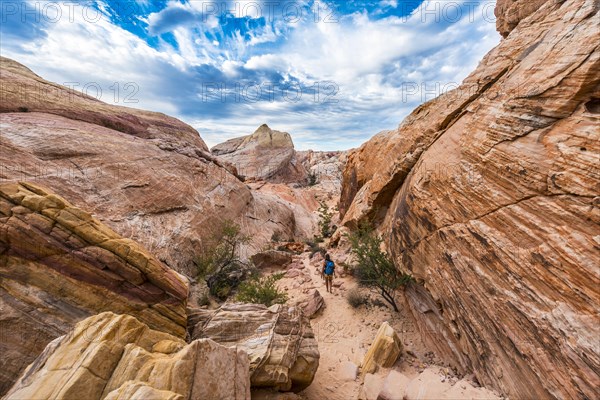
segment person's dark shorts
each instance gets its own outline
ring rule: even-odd
[[[325,280],[331,282],[333,279],[333,274],[330,275],[326,274],[325,275]]]

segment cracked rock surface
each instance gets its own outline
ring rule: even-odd
[[[146,399],[159,400],[208,399],[222,399],[241,400],[250,398],[250,387],[248,357],[243,350],[224,347],[208,339],[197,340],[188,344],[182,339],[151,329],[132,316],[105,312],[81,321],[69,332],[53,341],[28,368],[4,398],[9,399],[36,399],[40,400],[61,399],[114,400]]]
[[[84,211],[43,188],[29,183],[0,185],[0,310],[0,331],[3,337],[0,346],[0,391],[4,392],[12,384],[19,374],[43,349],[52,340],[68,331],[77,322],[93,314],[105,311],[131,314],[154,329],[184,338],[187,322],[186,307],[189,281],[160,262],[134,241],[122,237]]]
[[[344,175],[340,208],[345,226],[353,226],[365,219],[376,221],[397,264],[418,279],[406,292],[411,309],[433,349],[463,371],[474,372],[479,382],[513,398],[598,398],[600,359],[598,340],[600,336],[599,295],[600,153],[600,55],[598,38],[599,4],[594,0],[499,1],[497,5],[498,27],[506,38],[482,60],[477,69],[456,89],[417,108],[395,131],[382,132],[349,155]]]
[[[319,364],[319,352],[316,340],[308,318],[297,308],[277,304],[268,308],[264,305],[235,303],[222,305],[218,310],[196,310],[190,315],[189,326],[191,339],[209,338],[222,345],[243,349],[250,358],[251,383],[253,388],[268,387],[283,391],[301,391],[312,383]]]

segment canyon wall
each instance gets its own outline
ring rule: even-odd
[[[87,211],[123,236],[137,241],[168,266],[190,276],[194,273],[193,260],[224,220],[229,219],[240,225],[244,232],[253,238],[252,249],[261,249],[276,230],[288,237],[295,237],[295,214],[284,203],[260,194],[254,195],[249,187],[240,180],[232,166],[218,161],[209,151],[199,134],[191,126],[164,114],[105,104],[93,98],[45,80],[15,61],[0,56],[0,124],[2,131],[0,138],[0,180],[13,182],[24,181],[40,183]]]
[[[497,1],[498,30],[506,37],[489,53],[460,87],[417,108],[396,130],[382,132],[349,155],[344,174],[340,209],[344,224],[350,228],[367,219],[376,223],[383,235],[386,246],[400,269],[413,274],[417,281],[405,293],[423,334],[439,355],[465,372],[474,372],[480,383],[515,398],[537,399],[554,398],[590,399],[600,397],[600,318],[599,279],[600,253],[600,58],[598,28],[600,4],[595,0]]]
[[[133,315],[152,328],[185,339],[187,322],[186,308],[188,289],[188,280],[165,266],[134,241],[122,237],[83,210],[72,205],[64,199],[39,186],[28,183],[14,184],[0,184],[0,322],[0,354],[0,393],[4,393],[28,364],[32,362],[50,341],[64,334],[82,319],[100,312],[109,311]]]

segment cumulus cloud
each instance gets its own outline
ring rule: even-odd
[[[59,83],[79,82],[81,88],[92,81],[103,88],[102,101],[160,111],[176,116],[196,127],[210,146],[229,138],[250,133],[262,123],[290,132],[298,148],[343,149],[357,146],[379,131],[393,128],[417,105],[458,84],[474,68],[485,53],[499,41],[493,18],[493,2],[429,0],[412,4],[387,0],[374,0],[364,7],[356,7],[354,2],[321,2],[317,12],[312,1],[294,2],[296,8],[286,8],[285,2],[269,10],[270,1],[169,1],[159,9],[142,0],[126,15],[116,2],[108,1],[96,7],[99,17],[92,22],[83,9],[71,11],[71,17],[50,22],[43,20],[24,26],[19,16],[4,17],[0,42],[2,54],[22,62],[44,77]],[[126,83],[135,83],[137,90],[131,99],[139,102],[124,104],[125,97],[134,91]]]

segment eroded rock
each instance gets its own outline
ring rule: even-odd
[[[137,241],[170,267],[189,276],[194,276],[194,260],[227,219],[243,227],[243,233],[252,236],[251,249],[262,248],[276,230],[292,240],[296,233],[295,215],[284,203],[271,196],[253,192],[237,177],[233,168],[222,163],[208,151],[199,134],[191,126],[163,114],[110,105],[80,93],[44,80],[16,61],[0,57],[0,121],[2,132],[0,163],[6,166],[2,171],[1,179],[15,182],[22,180],[38,182],[77,206],[92,213],[102,222],[121,235]],[[242,254],[252,254],[245,249]]]
[[[247,179],[256,180],[266,180],[284,174],[290,166],[295,153],[293,142],[289,133],[271,130],[266,124],[263,124],[251,135],[235,138],[215,146],[210,151],[221,160],[225,161],[234,165],[240,175]]]
[[[393,366],[401,353],[403,348],[402,344],[398,336],[392,327],[385,321],[380,327],[372,343],[363,360],[361,372],[362,375],[373,373],[377,371],[379,367],[388,368]]]
[[[274,250],[270,250],[258,253],[250,257],[251,260],[255,266],[259,269],[273,268],[282,270],[292,262],[292,256],[289,252]]]
[[[250,361],[251,382],[253,387],[273,387],[281,391],[300,391],[311,384],[319,364],[319,353],[316,340],[308,320],[299,310],[282,305],[275,305],[268,308],[264,305],[235,303],[237,304],[226,304],[217,310],[199,310],[190,316],[189,323],[190,335],[192,339],[209,338],[225,346],[233,346],[247,351]]]
[[[249,364],[247,355],[243,350],[224,347],[208,339],[195,340],[188,345],[181,339],[165,333],[153,330],[132,316],[103,313],[79,322],[72,331],[49,344],[42,354],[32,363],[4,398],[9,399],[37,399],[41,400],[60,399],[113,400],[139,398],[169,400],[194,399],[248,399],[250,395]]]
[[[186,307],[188,284],[186,279],[157,260],[136,242],[122,237],[90,215],[44,188],[29,183],[13,184],[0,184],[0,304],[2,311],[0,318],[0,329],[2,333],[0,365],[1,374],[0,390],[4,391],[12,384],[24,367],[32,361],[51,340],[67,332],[77,321],[102,311],[132,314],[151,327],[181,337],[185,336],[187,322]]]
[[[538,1],[505,1],[497,1],[498,23],[506,37],[483,60],[457,90],[445,94],[417,108],[396,130],[380,133],[348,157],[340,206],[346,227],[367,219],[377,222],[398,267],[411,274],[423,285],[411,285],[406,292],[410,307],[429,347],[463,371],[475,373],[479,382],[513,398],[598,398],[600,359],[596,340],[600,335],[600,305],[598,301],[598,206],[600,135],[598,114],[593,105],[599,96],[600,70],[597,23],[600,18],[597,0]]]
[[[318,312],[325,306],[324,300],[319,291],[314,289],[309,292],[307,296],[302,299],[298,301],[297,306],[301,308],[304,315],[311,319],[316,317]]]

